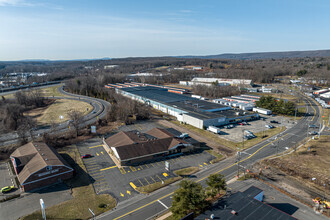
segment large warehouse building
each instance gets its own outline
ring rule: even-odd
[[[107,152],[115,157],[116,163],[122,166],[138,164],[138,163],[155,160],[171,155],[194,151],[200,149],[201,145],[202,144],[190,137],[186,134],[182,134],[174,129],[168,129],[154,128],[145,133],[142,133],[136,130],[124,132],[122,131],[104,140],[104,146]]]
[[[31,142],[27,144],[20,147],[13,152],[10,157],[16,174],[21,185],[24,191],[29,191],[33,190],[53,184],[57,183],[70,178],[73,176],[73,170],[66,162],[56,151],[55,149],[42,142]]]
[[[230,109],[232,107],[194,98],[190,96],[178,93],[174,93],[172,89],[164,88],[158,86],[149,85],[145,86],[136,86],[116,88],[116,92],[133,99],[149,105],[163,112],[176,117],[178,121],[194,126],[201,129],[205,129],[209,126],[222,126],[227,124],[254,120],[259,118],[259,114],[257,113],[250,112],[237,109]]]

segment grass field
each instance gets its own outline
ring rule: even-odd
[[[58,88],[62,86],[63,85],[55,85],[53,86],[52,86],[45,88],[40,89],[41,92],[43,97],[47,97],[60,96],[66,96],[62,94],[58,91]],[[15,93],[10,93],[12,94],[5,95],[3,96],[7,99],[11,99],[15,98]],[[29,91],[27,90],[22,90],[25,91]]]
[[[170,121],[175,124],[186,128],[200,134],[201,135],[211,140],[220,145],[228,147],[234,150],[240,149],[241,151],[243,148],[243,142],[236,143],[223,138],[221,138],[221,136],[212,133],[206,130],[203,130],[190,125],[184,124],[180,124],[180,122],[176,121]],[[246,149],[255,145],[285,130],[284,126],[281,130],[281,127],[275,127],[277,128],[269,129],[263,133],[268,136],[266,138],[262,138],[262,132],[254,133],[257,137],[249,140],[245,140],[244,143],[244,149]]]
[[[86,169],[80,157],[76,157],[75,155],[79,155],[77,148],[74,145],[59,153],[63,154],[64,159],[72,161],[68,163],[77,171],[76,176],[66,182],[67,184],[72,186],[72,194],[74,198],[70,200],[48,208],[46,208],[47,219],[88,219],[92,218],[92,216],[88,209],[90,208],[97,215],[98,215],[115,207],[116,205],[116,200],[108,194],[96,195],[90,181],[89,176],[86,172]],[[33,213],[22,218],[24,220],[33,220],[42,219],[40,211],[38,211]],[[77,158],[76,163],[72,164],[73,158]],[[98,206],[105,203],[106,207],[102,208]]]
[[[63,99],[57,99],[54,103],[46,107],[45,107],[34,109],[24,113],[24,114],[34,118],[37,122],[40,125],[51,124],[52,122],[55,123],[60,123],[69,120],[67,113],[73,110],[76,110],[81,112],[85,115],[92,111],[92,109],[93,109],[91,105],[85,102],[73,100]],[[63,116],[63,119],[60,118],[60,116]],[[87,110],[88,107],[88,112]]]
[[[324,190],[322,183],[329,182],[330,178],[330,136],[321,136],[319,140],[312,140],[296,151],[291,154],[281,157],[274,159],[266,159],[264,163],[274,166],[289,175],[297,178],[305,184],[315,186],[321,190]],[[313,182],[312,178],[317,178]]]

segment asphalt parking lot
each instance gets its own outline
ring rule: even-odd
[[[3,194],[1,192],[1,199],[5,196],[11,195],[14,194],[20,194],[20,190],[17,187],[16,183],[15,182],[15,177],[12,173],[12,171],[11,171],[8,163],[1,163],[0,166],[0,188],[7,186],[15,186],[15,189],[7,193]]]
[[[101,144],[101,139],[96,138],[87,142],[77,145],[81,155],[88,153],[94,157],[82,159],[89,174],[94,182],[93,183],[96,194],[109,193],[119,201],[122,201],[133,197],[138,194],[132,186],[140,187],[141,186],[145,186],[157,182],[165,181],[166,179],[176,176],[172,171],[175,170],[193,166],[199,167],[201,169],[205,169],[215,157],[204,151],[192,154],[184,155],[178,155],[174,157],[148,163],[144,163],[134,166],[129,166],[118,168],[106,152]],[[170,172],[165,169],[165,161],[169,162],[171,170]]]
[[[252,133],[256,133],[269,130],[270,129],[265,127],[265,125],[269,124],[274,126],[275,127],[281,127],[281,122],[283,121],[283,126],[287,127],[285,128],[290,128],[294,125],[294,121],[287,118],[283,117],[283,120],[281,116],[266,116],[262,115],[261,117],[265,119],[265,120],[259,119],[261,120],[250,121],[249,120],[248,125],[240,125],[236,124],[234,128],[228,129],[221,127],[221,132],[222,132],[219,137],[235,142],[242,142],[242,137],[243,129],[251,131]],[[278,122],[279,123],[271,123],[269,122],[273,120],[274,120]]]

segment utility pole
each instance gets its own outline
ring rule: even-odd
[[[307,124],[307,129],[306,138],[308,138],[309,126],[309,124]]]
[[[239,177],[239,173],[240,159],[241,153],[239,149],[238,148],[237,157],[237,177]],[[242,131],[242,147],[244,151],[244,128]]]
[[[295,119],[294,120],[296,124],[296,120],[297,110],[297,106],[295,109]]]

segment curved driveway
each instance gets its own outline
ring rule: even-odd
[[[87,102],[92,105],[93,109],[90,113],[84,116],[81,124],[79,125],[81,128],[92,124],[96,122],[100,117],[100,119],[105,117],[108,110],[110,106],[109,102],[99,99],[86,96],[78,95],[69,93],[63,90],[63,85],[57,90],[65,96],[55,97],[47,97],[53,99],[67,99]],[[33,136],[39,136],[47,132],[58,133],[62,133],[69,130],[69,122],[67,121],[57,125],[53,130],[48,126],[40,127],[33,131]],[[0,136],[0,146],[8,145],[10,144],[14,144],[18,142],[18,136],[16,132],[8,133]]]

